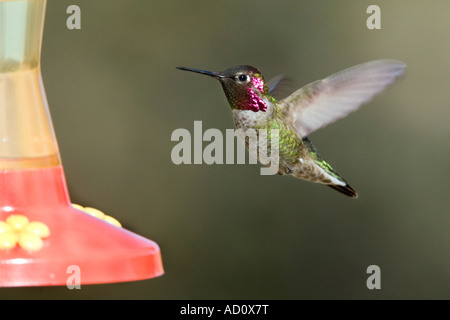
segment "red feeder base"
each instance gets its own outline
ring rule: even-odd
[[[163,271],[160,250],[157,244],[136,234],[98,219],[72,207],[68,193],[62,166],[46,168],[11,170],[0,171],[0,219],[4,221],[11,214],[25,215],[31,221],[41,221],[50,228],[50,236],[44,240],[42,249],[32,252],[27,251],[18,246],[8,250],[0,250],[0,287],[25,286],[45,286],[73,284],[73,265],[79,272],[80,285],[142,280],[162,275]]]

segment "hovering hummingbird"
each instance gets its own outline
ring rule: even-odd
[[[233,113],[235,127],[242,130],[253,129],[279,129],[279,165],[278,174],[283,175],[288,174],[297,178],[324,184],[350,197],[357,198],[357,192],[319,154],[317,150],[308,137],[313,132],[349,114],[381,92],[405,71],[406,65],[400,61],[392,60],[376,60],[352,67],[332,75],[324,79],[313,82],[301,88],[282,100],[277,100],[274,95],[282,78],[278,78],[267,83],[259,70],[249,65],[241,65],[233,67],[221,72],[214,72],[183,67],[177,67],[177,69],[203,74],[218,79],[222,86]]]

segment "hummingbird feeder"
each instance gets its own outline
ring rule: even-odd
[[[94,284],[141,280],[163,275],[161,255],[158,245],[152,241],[90,215],[72,206],[68,192],[58,147],[49,112],[40,70],[40,58],[46,0],[31,0],[9,1],[0,0],[0,287],[66,285],[74,269],[79,271],[79,284]]]

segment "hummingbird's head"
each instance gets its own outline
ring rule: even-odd
[[[222,72],[216,72],[180,67],[177,69],[194,72],[210,76],[218,79],[221,83],[229,103],[232,109],[249,110],[256,112],[261,111],[265,112],[267,110],[267,106],[262,97],[269,95],[268,89],[263,76],[256,68],[246,65],[234,66]]]

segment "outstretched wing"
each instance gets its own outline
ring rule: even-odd
[[[284,113],[286,120],[291,124],[297,135],[303,138],[307,136],[311,133],[337,120],[346,116],[351,112],[356,111],[362,104],[367,102],[382,91],[404,72],[406,65],[400,61],[392,60],[376,60],[352,67],[337,73],[326,78],[309,84],[298,90],[284,100],[280,101],[280,105]]]

